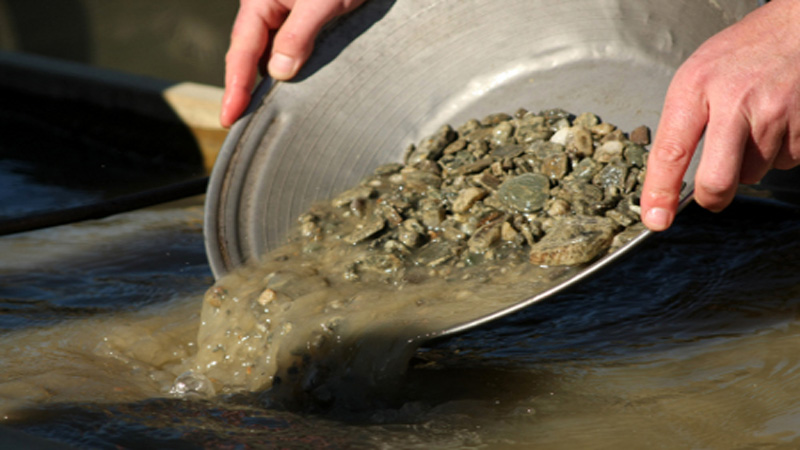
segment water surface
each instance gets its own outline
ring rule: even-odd
[[[138,212],[96,222],[4,238],[0,277],[2,339],[0,401],[6,427],[83,448],[139,447],[278,446],[289,448],[539,448],[616,447],[792,448],[800,442],[799,325],[800,285],[795,269],[800,263],[800,222],[795,208],[739,198],[733,209],[717,215],[691,208],[682,213],[674,230],[657,236],[613,270],[519,313],[465,334],[430,343],[418,351],[393,400],[367,410],[326,412],[288,411],[269,408],[261,394],[237,395],[209,400],[173,399],[165,389],[180,368],[179,360],[192,352],[202,293],[212,282],[203,256],[199,200]]]

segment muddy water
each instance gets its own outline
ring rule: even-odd
[[[270,407],[265,394],[235,394],[209,400],[173,398],[168,392],[187,355],[193,354],[202,294],[211,283],[202,255],[199,203],[138,212],[103,221],[2,239],[2,319],[0,389],[3,425],[37,436],[85,447],[183,446],[187,448],[238,444],[295,448],[393,448],[482,447],[486,448],[665,447],[741,448],[758,445],[791,448],[800,443],[799,324],[800,284],[795,268],[800,264],[800,222],[795,209],[739,199],[733,210],[717,215],[689,209],[680,216],[677,228],[658,237],[610,272],[518,314],[466,334],[430,343],[416,351],[390,402],[355,411],[316,412],[288,411]]]

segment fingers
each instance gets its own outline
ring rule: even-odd
[[[287,80],[295,76],[312,52],[315,39],[324,25],[335,17],[354,8],[355,4],[348,6],[339,1],[297,0],[291,12],[274,37],[272,52],[267,66],[270,76],[277,80]]]
[[[663,231],[670,226],[677,211],[683,176],[686,171],[696,147],[702,135],[707,118],[707,107],[701,95],[680,82],[673,81],[667,95],[654,142],[648,158],[646,178],[644,184],[640,203],[643,224],[653,231]]]
[[[784,146],[785,134],[785,130],[781,127],[769,126],[766,131],[761,135],[764,137],[755,137],[757,128],[755,125],[751,125],[751,133],[746,143],[743,160],[740,168],[739,183],[744,184],[755,184],[759,182],[774,165],[777,156]],[[779,123],[776,119],[775,123]]]
[[[250,95],[256,80],[256,67],[267,46],[269,33],[269,28],[263,16],[247,8],[243,5],[236,18],[231,36],[231,43],[226,56],[225,90],[223,97],[220,121],[224,127],[230,127],[243,112],[249,103]]]
[[[780,153],[778,154],[773,162],[773,167],[780,170],[788,170],[800,165],[800,122],[791,127],[789,131],[785,133]]]
[[[709,122],[706,131],[702,157],[696,174],[694,198],[699,205],[714,212],[720,211],[730,204],[736,192],[740,178],[740,172],[744,158],[744,150],[750,135],[750,124],[736,108],[723,112],[711,111]],[[758,159],[758,155],[754,155],[752,159]]]
[[[277,80],[287,80],[295,76],[312,52],[315,39],[324,25],[336,16],[351,11],[360,5],[365,0],[301,0],[291,1],[243,0],[235,22],[231,38],[231,44],[226,57],[225,89],[220,120],[223,126],[228,127],[244,112],[250,100],[250,94],[256,82],[256,67],[262,68],[266,67],[270,76]],[[272,47],[269,57],[265,59],[265,53],[271,40]]]
[[[772,165],[775,169],[784,170],[792,169],[800,164],[800,88],[795,88],[795,91],[783,95],[782,97],[787,99],[787,105],[786,118],[781,122],[785,124],[781,130],[782,136],[778,153],[772,162]]]

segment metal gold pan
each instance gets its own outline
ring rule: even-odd
[[[418,141],[446,122],[455,125],[496,112],[512,112],[521,107],[536,111],[558,106],[576,114],[589,111],[627,131],[644,124],[655,131],[668,84],[677,67],[704,41],[757,6],[757,1],[723,0],[644,1],[640,0],[563,0],[546,2],[529,0],[400,0],[368,0],[360,9],[331,26],[319,40],[314,54],[295,81],[274,84],[267,80],[258,87],[248,113],[232,127],[214,168],[207,196],[205,234],[208,258],[217,278],[246,261],[256,259],[281,243],[286,231],[313,201],[325,199],[351,186],[382,163],[400,161],[406,145]],[[551,294],[601,268],[643,240],[646,233],[621,250],[593,264],[576,280],[571,280],[465,325],[472,325],[515,311]],[[691,169],[682,196],[688,202],[693,186]]]

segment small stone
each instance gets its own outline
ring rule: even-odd
[[[628,170],[628,166],[619,161],[614,163],[610,163],[604,167],[593,177],[592,182],[595,185],[604,188],[604,189],[610,186],[613,186],[620,190],[624,190]]]
[[[549,142],[561,145],[562,146],[566,146],[570,132],[569,128],[561,128],[552,135]]]
[[[570,210],[570,203],[563,199],[557,198],[552,201],[547,210],[548,215],[552,217],[562,216],[567,214]]]
[[[427,228],[432,229],[437,228],[445,218],[445,213],[444,209],[438,201],[433,199],[423,199],[419,205],[419,217],[421,221]]]
[[[503,146],[507,144],[512,143],[512,137],[514,130],[513,126],[509,121],[501,122],[494,127],[492,133],[492,141],[495,145],[499,146]]]
[[[381,217],[372,217],[371,219],[357,225],[355,230],[349,235],[344,238],[344,241],[350,244],[355,244],[363,241],[369,238],[384,229],[386,220]]]
[[[570,127],[572,125],[567,117],[564,117],[559,119],[552,123],[552,125],[553,129],[558,130]]]
[[[513,158],[517,157],[522,154],[524,150],[523,146],[515,144],[505,145],[499,146],[490,152],[490,156],[497,160],[508,158]]]
[[[400,213],[392,205],[387,202],[381,202],[377,208],[377,212],[388,222],[389,226],[393,228],[398,226],[404,219]]]
[[[500,186],[501,182],[496,176],[492,175],[490,171],[483,171],[477,178],[477,182],[488,189],[495,190]]]
[[[572,176],[578,179],[591,180],[595,175],[595,174],[601,170],[601,166],[598,162],[591,158],[582,158],[578,163],[574,165],[572,172]]]
[[[599,124],[599,118],[594,114],[589,112],[585,112],[576,117],[572,124],[578,125],[583,127],[587,129],[590,129],[595,126]]]
[[[300,230],[301,236],[305,237],[313,240],[319,237],[322,231],[320,227],[316,223],[312,222],[306,222],[300,225]]]
[[[267,288],[260,294],[257,300],[260,305],[265,306],[273,301],[277,298],[277,294],[274,290]]]
[[[600,123],[591,127],[590,130],[592,134],[597,136],[601,138],[607,135],[615,130],[617,128],[613,125],[608,123]]]
[[[379,176],[384,176],[393,174],[399,172],[403,167],[403,165],[399,163],[389,163],[378,166],[373,172],[373,174]]]
[[[410,248],[415,248],[420,246],[423,242],[423,238],[422,234],[414,230],[410,229],[405,229],[401,228],[398,232],[398,240],[404,245]]]
[[[648,127],[643,125],[634,129],[630,134],[630,141],[636,144],[641,145],[649,145],[651,141],[650,140],[650,131]]]
[[[513,242],[518,238],[519,234],[510,223],[504,221],[501,227],[501,239],[505,241]]]
[[[464,136],[477,129],[481,128],[480,122],[476,119],[470,119],[456,129],[459,135]]]
[[[335,207],[341,207],[348,206],[355,200],[365,200],[371,197],[375,192],[374,188],[367,186],[358,186],[356,187],[345,191],[334,198],[331,203]]]
[[[624,190],[623,192],[627,194],[634,192],[638,184],[639,169],[633,166],[629,171],[625,183]]]
[[[603,143],[613,140],[622,141],[626,140],[623,132],[619,129],[616,129],[611,132],[610,132],[601,138],[600,142]]]
[[[640,145],[635,144],[631,145],[626,145],[624,152],[624,157],[626,161],[630,165],[641,168],[645,165],[647,151]]]
[[[551,179],[556,180],[563,178],[567,173],[569,165],[569,159],[565,153],[559,153],[553,155],[547,156],[542,162],[541,172]]]
[[[533,212],[541,210],[549,196],[550,180],[544,175],[540,174],[526,173],[506,180],[500,187],[497,192],[500,200],[505,206],[513,210],[521,212]]]
[[[558,220],[549,230],[542,239],[532,246],[529,257],[531,263],[542,265],[571,265],[587,263],[595,259],[610,247],[613,238],[616,225],[612,220],[604,217],[575,216]]]
[[[494,160],[490,157],[484,157],[474,162],[463,165],[454,169],[446,175],[466,175],[479,172],[485,169],[491,165]]]
[[[631,225],[636,222],[636,218],[615,209],[611,209],[605,213],[606,217],[610,218],[623,227],[627,227]]]
[[[623,143],[619,141],[608,141],[600,145],[595,152],[593,158],[597,161],[602,163],[606,163],[610,162],[614,158],[618,158],[622,156],[624,147]]]
[[[470,142],[469,143],[466,150],[476,158],[481,158],[489,152],[489,146],[487,142],[482,140],[479,140]]]
[[[520,144],[528,144],[537,141],[547,141],[554,133],[548,129],[536,126],[526,125],[518,128],[515,132],[514,136]]]
[[[227,294],[227,291],[223,288],[219,286],[214,286],[206,291],[205,296],[205,301],[211,306],[218,309],[221,305]]]
[[[443,125],[432,135],[421,141],[419,145],[409,153],[407,163],[409,165],[413,165],[423,160],[436,160],[440,158],[444,150],[449,144],[455,140],[456,134],[449,125]]]
[[[453,212],[458,213],[462,213],[467,211],[479,200],[483,199],[487,194],[486,190],[476,187],[469,187],[460,191],[458,197],[454,200],[452,208]]]
[[[467,143],[465,139],[461,138],[451,143],[444,149],[443,154],[446,155],[450,155],[458,152],[462,150],[467,147]]]
[[[488,126],[494,126],[499,124],[503,122],[507,122],[513,118],[512,116],[506,113],[494,113],[486,116],[480,121],[481,125]]]
[[[479,253],[485,251],[491,247],[494,243],[500,239],[501,235],[501,228],[499,223],[494,222],[485,225],[476,231],[471,237],[468,242],[468,246],[471,252]]]
[[[569,128],[570,132],[568,136],[566,144],[566,149],[569,154],[575,155],[582,157],[591,156],[594,151],[593,142],[591,134],[587,129],[579,126]]]
[[[419,253],[416,256],[416,260],[417,264],[430,267],[436,267],[459,255],[462,249],[460,245],[451,241],[437,241],[429,243],[420,249]]]

